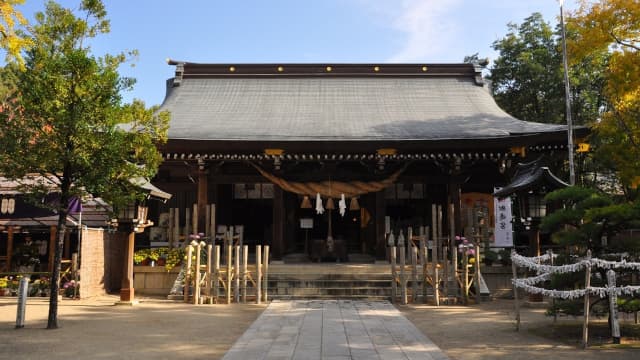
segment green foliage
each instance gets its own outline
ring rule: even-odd
[[[498,253],[495,252],[489,249],[488,249],[482,253],[483,255],[483,262],[488,265],[489,265],[498,260]]]
[[[3,146],[0,150],[0,170],[6,177],[20,179],[32,173],[57,177],[63,199],[90,194],[101,197],[116,206],[124,204],[141,195],[129,179],[140,177],[151,178],[162,160],[155,146],[166,141],[168,113],[154,114],[154,108],[148,110],[140,100],[123,106],[121,99],[121,92],[131,89],[135,80],[119,76],[118,67],[128,59],[125,53],[95,57],[84,43],[90,38],[110,30],[102,2],[84,0],[80,8],[86,15],[78,19],[72,11],[52,2],[48,3],[45,13],[38,13],[30,36],[36,45],[25,53],[26,72],[10,66],[10,77],[16,88],[15,97],[10,100],[17,106],[6,106],[0,136]],[[41,196],[52,189],[30,186],[26,191]],[[59,208],[66,209],[66,203],[62,203]]]
[[[511,260],[511,252],[509,249],[505,248],[498,252],[499,257],[500,255],[500,261],[503,266],[511,265],[512,261]]]
[[[89,194],[103,198],[116,208],[145,196],[131,180],[139,178],[153,178],[162,159],[155,147],[165,142],[169,115],[165,113],[154,113],[154,109],[147,109],[140,100],[128,105],[122,104],[121,92],[131,89],[135,80],[119,76],[118,69],[132,53],[109,54],[99,57],[92,55],[88,43],[91,38],[108,32],[110,26],[103,3],[98,0],[81,0],[77,13],[52,1],[46,3],[45,11],[36,14],[34,23],[27,35],[34,45],[24,52],[25,72],[17,65],[8,65],[5,86],[15,86],[0,108],[0,171],[5,177],[19,181],[29,177],[52,180],[24,184],[21,191],[41,199],[46,193],[59,192],[60,202],[53,206],[58,212],[58,245],[55,249],[53,279],[58,277],[69,202],[73,196],[82,197]],[[48,328],[57,328],[57,298],[52,296],[49,311]],[[58,282],[52,282],[51,293],[58,293]]]
[[[640,2],[624,0],[607,0],[589,1],[581,0],[579,8],[568,17],[567,24],[575,36],[571,38],[567,45],[573,62],[591,62],[603,53],[608,56],[603,75],[604,84],[601,93],[606,100],[607,106],[602,109],[600,122],[595,126],[596,140],[595,157],[606,169],[613,170],[622,184],[629,200],[637,199],[638,193],[637,188],[640,183],[640,112],[640,46],[639,42],[640,26]]]
[[[617,300],[618,308],[620,312],[625,312],[629,313],[636,312],[640,311],[640,299],[636,298],[623,297],[619,297]]]
[[[604,236],[610,236],[632,224],[636,222],[638,213],[633,211],[620,211],[630,206],[626,204],[615,204],[609,196],[594,189],[573,186],[551,192],[544,199],[548,202],[562,203],[562,207],[545,217],[541,223],[541,229],[548,232],[552,232],[552,238],[556,243],[567,246],[577,246],[583,249],[591,249],[598,253],[603,250],[600,239]]]
[[[522,120],[550,123],[565,123],[564,83],[560,37],[544,19],[540,13],[533,13],[520,24],[510,23],[508,27],[509,31],[505,37],[493,43],[493,49],[501,53],[491,66],[489,78],[492,83],[493,94],[498,104],[510,114]],[[593,123],[598,117],[599,111],[604,102],[601,90],[604,85],[603,71],[608,59],[606,52],[593,53],[591,58],[572,64],[570,71],[570,77],[573,105],[572,113],[575,123],[580,124]]]

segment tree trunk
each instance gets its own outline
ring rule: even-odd
[[[60,203],[58,209],[59,214],[58,221],[58,225],[57,242],[55,248],[53,263],[53,268],[50,281],[50,296],[47,329],[57,329],[58,327],[57,317],[58,309],[58,298],[62,256],[65,234],[67,230],[66,223],[68,211],[69,195],[70,184],[67,177],[63,177],[61,188]]]

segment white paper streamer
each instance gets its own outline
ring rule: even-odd
[[[539,273],[568,273],[580,271],[584,269],[588,266],[606,269],[628,269],[640,271],[640,263],[636,262],[627,262],[624,260],[618,262],[614,261],[602,260],[597,258],[583,259],[574,264],[560,265],[555,266],[543,264],[539,264],[537,261],[538,257],[534,258],[522,256],[512,252],[511,260],[518,266],[537,271]]]
[[[511,257],[512,261],[518,266],[537,271],[539,275],[532,277],[512,279],[512,283],[518,288],[520,288],[531,294],[541,294],[547,297],[563,299],[575,299],[583,297],[587,294],[596,295],[604,299],[608,294],[625,295],[632,295],[636,293],[640,293],[640,286],[633,286],[629,285],[613,287],[589,287],[585,289],[563,290],[547,289],[533,285],[549,280],[552,274],[562,274],[580,271],[589,266],[592,267],[606,269],[625,269],[640,270],[640,263],[636,262],[627,262],[624,260],[618,262],[599,259],[597,258],[583,259],[573,264],[555,266],[542,264],[540,262],[549,260],[551,256],[556,257],[556,253],[551,255],[547,254],[536,257],[525,257],[512,252]]]
[[[340,215],[344,217],[344,214],[345,216],[347,206],[346,205],[345,195],[343,194],[341,194],[341,198],[339,201],[339,209]]]
[[[321,197],[319,193],[317,193],[316,198],[316,205],[315,207],[317,214],[323,214],[324,212],[324,208],[323,206]]]

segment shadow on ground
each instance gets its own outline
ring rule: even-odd
[[[266,305],[204,305],[198,306],[155,299],[144,299],[139,305],[132,307],[112,305],[118,300],[115,296],[89,300],[63,300],[59,309],[59,330],[45,330],[49,303],[45,299],[29,298],[26,313],[26,325],[24,329],[15,329],[16,298],[0,298],[0,336],[3,344],[0,358],[9,355],[15,359],[182,359],[220,359],[264,309]]]

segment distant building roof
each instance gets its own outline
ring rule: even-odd
[[[309,141],[375,141],[499,139],[514,136],[566,133],[566,126],[527,122],[516,119],[499,108],[483,83],[480,71],[471,64],[339,64],[331,65],[309,64],[201,64],[171,61],[176,67],[176,76],[168,81],[166,97],[160,109],[172,112],[168,139],[183,140]]]

